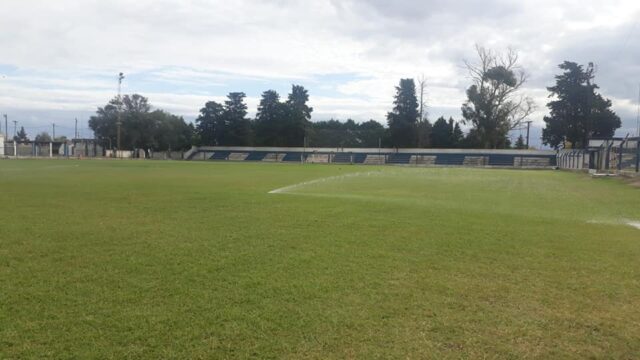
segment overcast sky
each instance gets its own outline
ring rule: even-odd
[[[6,0],[0,13],[0,113],[8,113],[12,135],[12,119],[25,127],[30,136],[51,129],[51,122],[57,123],[57,134],[73,135],[74,118],[78,118],[84,136],[91,136],[85,125],[90,115],[117,93],[117,72],[125,72],[123,92],[147,95],[153,106],[181,115],[191,122],[206,100],[222,100],[229,91],[245,91],[250,113],[254,114],[262,90],[276,89],[284,98],[294,82],[309,89],[314,121],[332,118],[385,121],[385,113],[390,110],[395,86],[402,77],[418,77],[422,74],[427,78],[429,115],[432,120],[442,115],[460,118],[460,107],[470,82],[463,67],[463,60],[474,60],[474,43],[498,50],[511,46],[519,51],[522,65],[531,77],[523,91],[535,99],[539,110],[533,115],[536,139],[546,111],[546,87],[553,84],[558,64],[565,60],[597,64],[596,80],[602,93],[611,99],[624,124],[618,135],[635,132],[636,110],[640,80],[640,1],[566,1],[562,0],[508,1],[387,0],[227,1],[199,0]]]

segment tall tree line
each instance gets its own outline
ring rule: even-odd
[[[392,109],[386,115],[386,127],[374,120],[358,123],[350,119],[345,120],[310,121],[313,108],[308,105],[309,93],[303,86],[294,85],[284,101],[275,90],[264,91],[261,96],[255,118],[249,118],[245,92],[230,92],[224,102],[208,101],[200,110],[194,126],[185,122],[182,118],[158,109],[153,110],[146,97],[136,94],[112,99],[107,105],[99,108],[88,124],[99,139],[108,141],[113,148],[117,138],[117,123],[121,122],[121,148],[129,149],[136,148],[157,150],[184,149],[191,145],[229,146],[330,147],[461,148],[486,148],[491,149],[511,147],[510,132],[519,128],[535,109],[534,101],[522,92],[528,76],[519,63],[518,53],[511,49],[499,52],[476,46],[476,61],[464,61],[472,83],[466,90],[467,98],[461,107],[462,118],[458,121],[441,117],[431,123],[426,115],[424,96],[426,83],[423,77],[416,82],[410,78],[401,78],[395,89]],[[543,142],[555,148],[567,147],[584,148],[591,137],[611,137],[621,125],[620,119],[611,109],[611,101],[597,92],[598,87],[594,82],[594,65],[585,66],[566,61],[558,66],[563,72],[556,76],[556,84],[548,88],[552,100],[547,104],[549,115],[544,117]],[[517,148],[527,148],[521,135],[513,146]],[[22,130],[18,137],[27,138]],[[467,130],[466,135],[462,129],[463,125]]]

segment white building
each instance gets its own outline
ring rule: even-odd
[[[5,153],[5,138],[3,134],[1,132],[0,135],[0,157],[4,157]]]

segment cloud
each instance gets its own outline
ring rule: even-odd
[[[285,95],[293,82],[309,88],[315,119],[337,118],[376,119],[382,122],[392,103],[394,88],[400,78],[426,76],[428,85],[427,96],[431,118],[441,115],[459,117],[469,80],[462,65],[464,59],[474,59],[474,44],[479,43],[497,50],[511,46],[519,50],[522,65],[531,76],[525,92],[536,99],[538,110],[531,119],[539,127],[546,110],[546,86],[551,85],[559,63],[566,59],[584,63],[594,60],[598,65],[597,81],[603,94],[613,100],[615,110],[624,118],[624,129],[635,127],[634,107],[640,75],[640,45],[636,40],[640,34],[640,4],[631,0],[597,1],[557,0],[518,1],[496,0],[483,1],[401,0],[392,2],[380,0],[280,0],[274,1],[240,0],[234,2],[195,0],[98,0],[70,1],[21,0],[5,3],[0,16],[0,74],[0,108],[13,111],[27,121],[29,111],[53,118],[75,111],[85,116],[115,95],[117,72],[125,72],[124,92],[142,92],[153,104],[192,119],[206,100],[223,99],[228,91],[246,91],[252,112],[262,91],[273,88]]]

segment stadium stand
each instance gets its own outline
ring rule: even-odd
[[[228,160],[230,153],[229,151],[215,151],[211,157],[209,158],[212,160]]]
[[[489,155],[488,165],[493,166],[514,166],[514,156],[512,155]]]
[[[365,160],[366,160],[367,154],[361,153],[356,153],[354,154],[353,155],[353,162],[357,164],[364,164]]]
[[[368,154],[364,162],[364,164],[371,165],[381,165],[385,164],[385,155],[381,155],[377,154],[373,155],[374,154]]]
[[[484,166],[486,163],[486,157],[484,156],[471,156],[467,155],[464,159],[463,165],[466,166],[476,167],[480,166]]]
[[[507,167],[540,168],[555,167],[559,159],[566,163],[565,159],[568,155],[564,153],[558,155],[555,151],[543,150],[494,150],[472,149],[431,149],[355,148],[337,148],[267,147],[260,148],[252,147],[206,147],[192,148],[187,154],[187,160],[216,160],[249,161],[323,163],[350,164],[432,166],[460,166],[479,167],[484,166]],[[635,142],[633,150],[624,149],[618,155],[624,167],[633,167]],[[613,166],[618,163],[613,160]]]
[[[412,156],[412,154],[404,153],[398,153],[394,154],[391,154],[388,156],[387,163],[392,164],[409,164],[411,160]]]
[[[260,151],[253,151],[249,153],[245,159],[245,161],[261,161],[264,159],[267,154],[266,152]]]
[[[352,161],[352,154],[350,153],[338,152],[340,153],[335,153],[332,160],[333,160],[334,163],[351,163]]]
[[[232,152],[234,153],[230,153],[228,157],[228,160],[233,161],[244,161],[248,155],[248,153],[240,153]]]
[[[282,161],[287,162],[297,162],[306,161],[309,155],[310,154],[306,154],[299,152],[290,152],[285,154],[282,160]]]
[[[460,166],[464,164],[465,155],[463,154],[437,154],[435,162],[436,165],[460,165]]]

